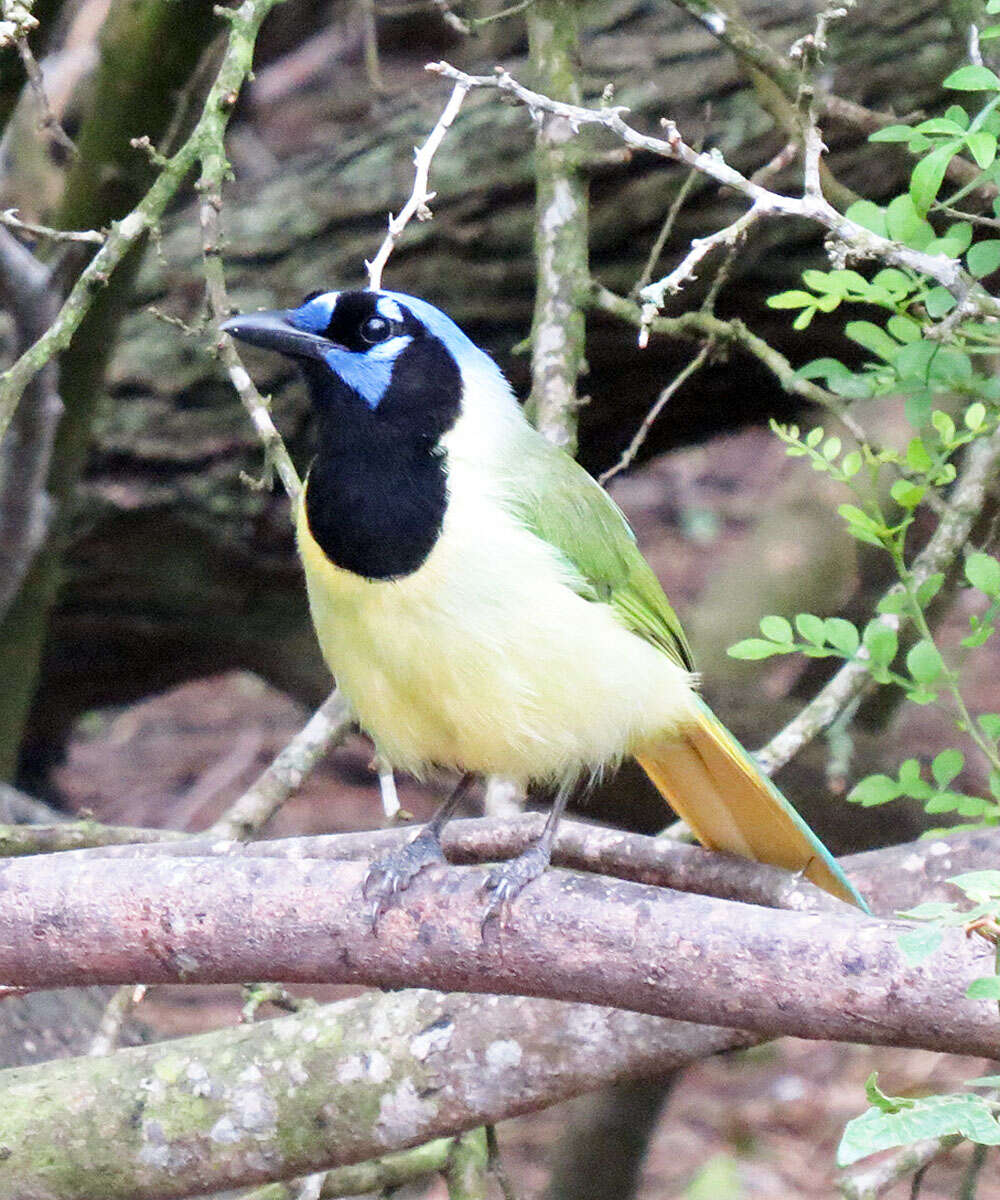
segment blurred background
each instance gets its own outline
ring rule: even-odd
[[[331,685],[313,640],[284,497],[244,482],[261,473],[261,447],[212,351],[214,330],[206,325],[196,200],[188,189],[168,213],[158,237],[114,276],[58,367],[64,405],[48,485],[54,509],[49,536],[0,626],[0,775],[63,812],[88,813],[105,822],[195,830],[211,824],[299,728]],[[225,192],[226,266],[232,299],[240,309],[291,304],[313,289],[354,286],[412,185],[412,151],[434,124],[450,89],[422,68],[439,57],[479,73],[499,62],[530,84],[523,16],[516,13],[462,34],[434,0],[286,0],[263,27],[255,76],[240,99],[228,139],[235,178]],[[886,566],[843,532],[837,486],[786,456],[766,427],[767,416],[813,420],[755,361],[721,355],[673,399],[644,444],[642,462],[611,485],[688,629],[710,701],[751,748],[763,744],[825,679],[828,662],[736,663],[724,651],[768,613],[864,614],[887,584]],[[888,1092],[935,1090],[981,1073],[981,1065],[921,1053],[782,1043],[687,1071],[659,1125],[665,1083],[589,1100],[516,1121],[500,1131],[509,1170],[528,1195],[541,1194],[554,1161],[565,1163],[548,1196],[630,1195],[629,1167],[618,1164],[616,1189],[583,1161],[588,1120],[619,1123],[622,1143],[654,1135],[637,1194],[646,1197],[832,1196],[832,1152],[844,1120],[863,1108],[862,1080],[877,1064]],[[76,157],[42,131],[13,50],[0,51],[0,207],[59,228],[100,228],[129,211],[153,178],[149,158],[129,142],[143,135],[168,152],[195,120],[220,53],[220,22],[201,0],[37,0],[35,46],[51,105],[80,152]],[[411,226],[386,269],[385,286],[424,296],[450,313],[526,392],[533,289],[533,127],[525,112],[474,92],[433,163],[434,221]],[[581,66],[587,99],[595,103],[609,83],[642,129],[669,115],[690,142],[717,147],[746,175],[772,160],[786,142],[765,93],[705,27],[667,0],[597,0],[581,5]],[[939,111],[941,78],[964,56],[968,5],[930,0],[870,0],[836,27],[825,83],[837,94],[881,112]],[[836,852],[906,840],[919,830],[916,806],[860,810],[841,801],[854,778],[911,752],[927,759],[949,742],[948,720],[933,708],[897,713],[890,695],[862,709],[850,749],[818,742],[779,781]],[[584,139],[591,196],[591,264],[595,279],[624,295],[634,286],[685,172],[597,133]],[[579,457],[595,473],[615,462],[659,392],[694,350],[660,337],[640,352],[633,329],[596,313],[589,322]],[[764,301],[825,260],[816,231],[784,221],[760,228],[741,252],[716,304],[719,315],[737,315],[797,363],[831,352],[852,361],[835,319],[819,317],[804,336]],[[267,830],[274,835],[377,826],[383,819],[366,741],[356,736],[330,756]],[[875,201],[895,193],[908,174],[904,153],[869,145],[858,123],[832,118],[824,127],[832,170],[842,184]],[[158,989],[139,1014],[160,1035],[210,1027],[236,1015],[236,991]],[[284,362],[248,351],[247,360],[302,471],[310,458],[309,406]],[[691,241],[737,216],[741,202],[702,179],[693,186],[659,262],[665,272]],[[629,771],[596,796],[586,815],[650,832],[666,824],[661,806]],[[819,6],[807,0],[750,0],[744,15],[780,51],[810,29]],[[909,436],[897,407],[882,402],[861,415],[880,441]],[[985,708],[1000,664],[981,652],[965,696]],[[71,282],[87,250],[39,243],[37,251]],[[961,1162],[933,1166],[922,1196],[954,1195]],[[420,818],[434,805],[434,790],[400,780],[402,803]],[[672,302],[674,313],[699,305],[712,278],[710,272]],[[505,4],[480,0],[452,7],[464,17],[496,15]],[[944,618],[955,642],[968,627],[961,599]],[[0,325],[7,359],[14,350],[11,324]],[[980,1198],[1000,1197],[1000,1186],[983,1179]],[[794,167],[771,184],[796,186]]]

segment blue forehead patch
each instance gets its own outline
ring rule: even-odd
[[[391,321],[403,321],[403,313],[398,303],[395,300],[381,294],[376,302],[376,310],[379,315]]]
[[[486,362],[495,366],[490,358],[445,314],[425,300],[400,293],[390,292],[381,292],[380,296],[402,304],[435,336],[441,341],[450,352],[460,367],[463,362]]]
[[[340,293],[334,291],[319,295],[296,309],[289,310],[287,319],[292,326],[305,332],[320,333],[328,327]]]

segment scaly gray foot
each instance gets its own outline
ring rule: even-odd
[[[363,895],[368,900],[374,900],[371,918],[373,929],[380,916],[398,895],[402,893],[422,870],[434,864],[446,862],[437,832],[426,825],[416,837],[404,846],[373,862],[370,866],[363,885]]]
[[[488,896],[487,910],[483,919],[484,926],[506,904],[511,903],[526,886],[541,875],[550,864],[551,848],[536,843],[515,858],[500,864],[492,869],[484,885],[484,891]]]

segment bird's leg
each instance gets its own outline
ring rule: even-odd
[[[506,903],[511,901],[531,882],[543,873],[550,863],[553,843],[559,822],[567,804],[577,785],[578,777],[574,775],[565,779],[560,783],[549,814],[540,837],[514,859],[501,863],[491,871],[484,886],[489,898],[484,924]]]
[[[370,865],[363,887],[363,893],[366,899],[374,900],[372,915],[373,926],[394,897],[406,889],[418,873],[431,864],[446,862],[439,838],[443,828],[459,807],[475,777],[474,773],[465,773],[452,793],[412,840],[404,846],[376,860]]]

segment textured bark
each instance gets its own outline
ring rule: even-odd
[[[964,995],[970,980],[993,972],[992,947],[957,930],[946,933],[941,949],[919,966],[910,965],[897,944],[905,925],[855,912],[787,912],[557,870],[548,871],[495,919],[484,924],[483,871],[475,867],[427,870],[372,931],[370,909],[361,892],[367,864],[244,858],[152,858],[136,862],[57,855],[0,863],[0,980],[10,986],[144,982],[236,982],[250,978],[491,992],[604,1004],[684,1021],[698,1020],[767,1037],[783,1035],[908,1046],[990,1056],[1000,1055],[1000,1033],[994,1005]]]
[[[241,485],[239,470],[259,471],[259,450],[245,417],[199,341],[137,309],[112,367],[111,402],[101,413],[76,533],[66,561],[67,585],[52,626],[26,759],[39,773],[76,713],[97,704],[119,702],[197,674],[244,666],[313,703],[328,685],[311,637],[281,501]],[[356,284],[384,226],[384,214],[409,192],[412,147],[433,123],[445,92],[418,67],[445,51],[472,69],[488,68],[498,56],[523,74],[517,21],[490,26],[490,41],[456,44],[443,28],[401,19],[382,24],[382,71],[389,93],[376,102],[368,92],[350,28],[331,42],[335,83],[302,95],[280,90],[284,77],[262,70],[250,113],[266,147],[284,155],[272,165],[248,132],[234,140],[233,157],[241,178],[228,194],[229,274],[234,297],[243,307],[292,301],[311,287]],[[533,129],[524,113],[480,96],[471,97],[434,163],[435,221],[412,228],[390,264],[385,285],[427,295],[444,306],[525,385],[525,362],[509,353],[530,328],[534,281],[532,255]],[[712,104],[711,135],[737,166],[750,171],[768,160],[785,140],[746,84],[739,63],[687,15],[667,5],[622,1],[587,7],[581,53],[587,98],[614,79],[617,96],[649,127],[668,112],[692,138],[705,128],[705,105]],[[860,102],[907,111],[934,103],[939,79],[964,50],[964,35],[941,5],[914,1],[855,13],[840,29],[832,77],[833,87]],[[623,162],[609,141],[585,139],[591,194],[591,262],[599,279],[625,292],[633,284],[683,173],[642,155]],[[584,389],[593,399],[581,412],[581,454],[591,467],[614,461],[672,367],[691,350],[658,342],[640,355],[632,331],[596,317],[590,324]],[[652,434],[650,452],[789,406],[755,365],[736,358],[708,369]],[[792,224],[764,228],[745,250],[723,302],[788,349],[788,322],[762,306],[763,296],[788,285],[819,253],[815,235]],[[198,317],[202,293],[195,277],[197,222],[191,209],[174,214],[164,236],[166,268],[151,259],[140,276],[140,297],[190,320]],[[865,143],[861,134],[829,124],[832,167],[843,181],[869,194],[883,194],[901,180],[905,162]],[[308,454],[307,413],[286,367],[263,356],[252,365],[265,387],[275,389],[275,417],[302,463]],[[736,200],[700,183],[681,216],[664,263],[685,241],[733,217]],[[810,26],[813,8],[806,0],[759,1],[746,9],[776,47],[786,47]],[[316,149],[286,152],[290,131]],[[799,359],[830,348],[795,342]]]
[[[591,1007],[500,997],[441,996],[412,991],[305,1012],[296,1017],[116,1054],[110,1060],[84,1060],[0,1074],[0,1192],[27,1200],[110,1200],[183,1195],[267,1177],[289,1177],[324,1166],[366,1159],[387,1149],[538,1107],[627,1078],[648,1110],[656,1095],[636,1081],[752,1040],[743,1034]],[[878,910],[891,912],[920,898],[946,898],[951,890],[944,881],[959,870],[995,865],[999,832],[990,830],[852,857],[846,867]],[[28,1030],[19,1053],[59,1052],[60,998],[43,994],[0,1002],[0,1032]],[[48,1031],[38,1040],[39,1017],[24,1026],[22,1007],[36,1000],[49,1015]],[[295,838],[284,848],[297,856],[308,848]],[[31,1062],[31,1057],[13,1057],[0,1048],[0,1062]],[[411,1120],[402,1136],[396,1118]],[[288,1200],[280,1191],[267,1200]]]
[[[24,1200],[142,1200],[192,1194],[268,1178],[289,1178],[330,1165],[361,1161],[391,1149],[527,1111],[625,1079],[649,1109],[656,1094],[635,1081],[655,1077],[704,1056],[750,1043],[743,1033],[594,1007],[496,996],[476,997],[415,991],[389,996],[369,996],[275,1021],[118,1053],[106,1060],[84,1059],[0,1073],[0,1193]],[[921,898],[948,896],[947,876],[997,862],[997,830],[902,846],[853,858],[846,866],[881,911],[891,911]],[[238,936],[268,920],[267,897],[258,891],[240,912]],[[405,914],[397,913],[390,937],[369,938],[369,954],[398,950]],[[148,934],[161,951],[171,934],[149,914]],[[853,956],[844,961],[846,979],[863,989],[878,976],[850,975]],[[984,1001],[983,1029],[996,1037],[996,1013]],[[794,984],[811,969],[805,957],[784,978]],[[634,953],[641,956],[644,927],[635,925]],[[66,924],[48,927],[47,937],[67,936]],[[889,991],[887,1005],[906,1003]],[[683,959],[684,945],[676,944],[672,954]],[[78,853],[63,860],[86,861]]]
[[[28,1200],[163,1200],[276,1178],[290,1178],[339,1164],[363,1161],[386,1151],[542,1107],[629,1076],[659,1073],[698,1057],[742,1044],[742,1038],[721,1030],[692,1031],[689,1025],[605,1009],[501,997],[482,998],[413,991],[391,996],[373,995],[260,1024],[118,1053],[104,1060],[84,1059],[0,1073],[0,1194]]]

